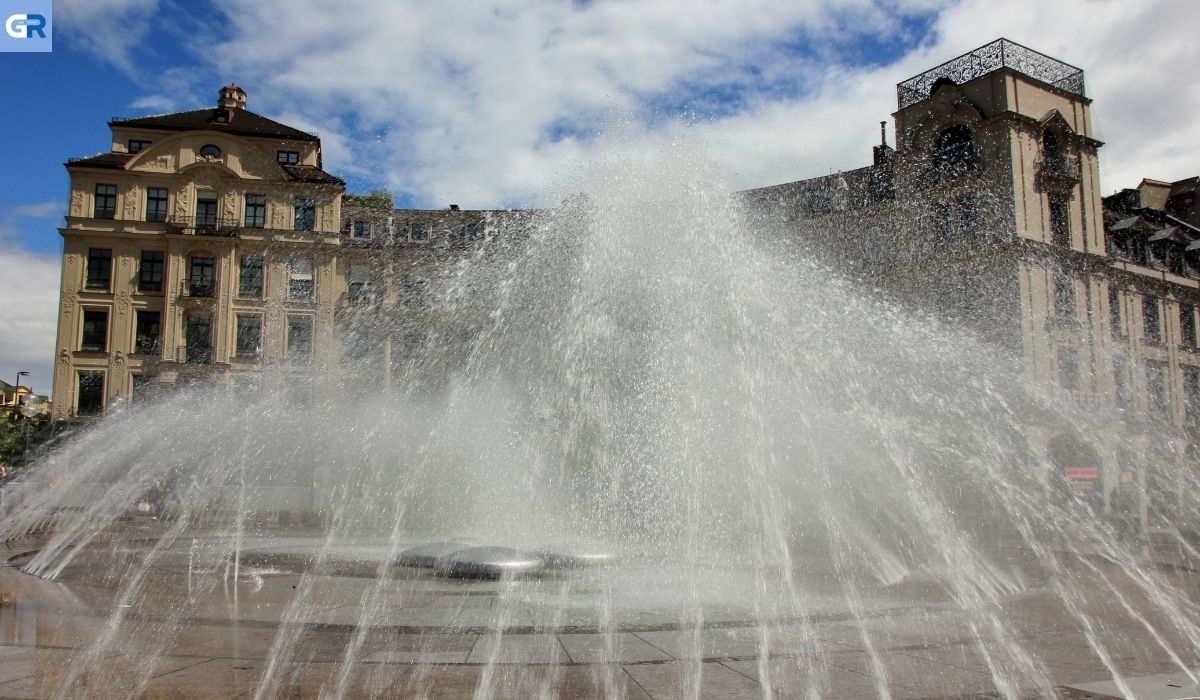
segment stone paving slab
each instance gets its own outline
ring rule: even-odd
[[[1108,681],[1078,684],[1070,686],[1077,690],[1108,695],[1118,698],[1127,698],[1139,700],[1179,700],[1200,698],[1200,686],[1183,672],[1136,677],[1131,677],[1123,679],[1133,695],[1125,695],[1115,681]],[[1200,671],[1193,670],[1193,674],[1200,674]]]
[[[501,664],[562,664],[570,660],[556,636],[551,634],[535,634],[499,635],[490,634],[480,636],[467,659],[467,663],[478,664],[496,663]]]
[[[609,635],[582,633],[584,634],[559,634],[558,638],[573,663],[621,663],[672,660],[668,653],[630,633],[616,633]]]
[[[743,630],[706,629],[701,631],[697,639],[691,631],[658,631],[640,632],[636,635],[643,640],[677,659],[694,658],[697,651],[700,659],[753,656],[757,654],[757,645],[753,631]]]

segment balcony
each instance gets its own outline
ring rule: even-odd
[[[903,109],[929,97],[935,84],[942,79],[948,79],[957,84],[962,84],[1002,68],[1009,69],[1068,93],[1085,97],[1083,70],[1011,41],[1002,38],[985,45],[902,82],[897,85],[898,108]]]
[[[1081,180],[1081,163],[1078,155],[1065,153],[1049,156],[1043,153],[1035,161],[1036,172],[1038,177],[1047,181],[1056,182],[1065,185],[1073,185]]]
[[[194,279],[181,281],[180,295],[185,297],[205,299],[214,297],[216,293],[216,284],[214,280]]]
[[[167,219],[166,226],[168,232],[177,234],[222,237],[237,237],[242,226],[240,220],[202,214],[195,216],[172,216]]]

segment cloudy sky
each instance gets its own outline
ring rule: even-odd
[[[463,0],[372,2],[368,0],[56,0],[53,54],[0,54],[0,83],[7,94],[5,166],[0,173],[0,380],[28,368],[37,391],[49,390],[58,279],[58,233],[68,183],[62,161],[106,149],[108,118],[209,106],[219,86],[233,79],[248,91],[249,109],[322,134],[326,168],[346,178],[353,192],[384,186],[408,207],[515,206],[546,203],[557,181],[604,154],[616,142],[650,151],[683,141],[700,149],[733,188],[768,185],[865,165],[878,138],[878,124],[895,109],[895,83],[1002,35],[1085,69],[1097,136],[1108,143],[1101,152],[1104,195],[1148,177],[1177,179],[1198,173],[1200,93],[1176,78],[1200,63],[1200,18],[1194,0],[910,0]]]

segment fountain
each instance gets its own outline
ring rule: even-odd
[[[567,190],[588,192],[495,237],[479,254],[454,266],[396,387],[367,393],[340,391],[342,366],[313,368],[334,390],[312,406],[295,406],[276,394],[235,397],[205,386],[184,389],[148,408],[123,410],[79,435],[18,484],[0,533],[17,548],[4,583],[39,620],[36,644],[56,651],[30,687],[43,695],[107,697],[211,689],[213,696],[544,697],[574,696],[869,697],[1053,696],[1066,684],[1110,679],[1128,693],[1132,676],[1172,672],[1195,684],[1200,617],[1186,575],[1154,569],[1084,501],[1055,498],[1045,483],[1044,460],[1023,437],[1030,423],[1055,424],[1082,434],[1113,431],[1106,418],[1075,410],[1049,389],[1022,382],[1019,361],[966,332],[893,306],[815,263],[790,238],[750,225],[737,199],[691,153],[678,152],[658,162],[613,161]],[[160,520],[130,512],[152,486],[172,495]]]

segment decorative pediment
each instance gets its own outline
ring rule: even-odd
[[[1065,135],[1075,136],[1076,132],[1069,121],[1056,109],[1051,109],[1039,122],[1043,128],[1052,128],[1058,130]]]

